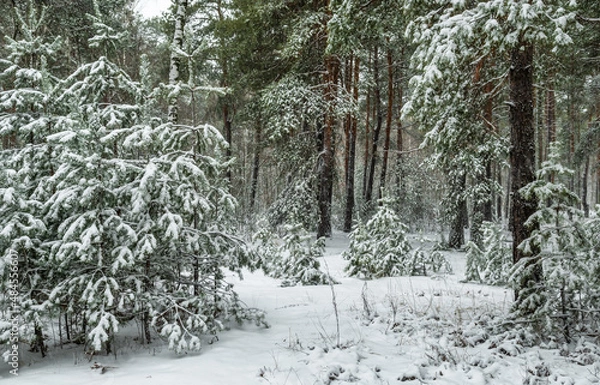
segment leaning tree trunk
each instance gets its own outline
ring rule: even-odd
[[[170,58],[169,85],[176,85],[180,78],[180,74],[181,60],[175,48],[182,49],[184,36],[184,30],[188,0],[177,0],[177,7],[175,15],[175,27]],[[176,93],[173,94],[169,99],[168,116],[168,122],[175,124],[178,122],[178,98]]]
[[[518,247],[524,240],[530,237],[532,233],[540,225],[536,223],[530,223],[526,225],[526,221],[536,212],[538,203],[536,198],[523,196],[521,189],[535,180],[535,135],[533,97],[533,54],[534,50],[532,44],[524,44],[511,50],[511,66],[509,74],[510,84],[510,100],[509,119],[511,130],[510,141],[511,193],[512,203],[510,213],[510,221],[513,238],[512,254],[514,264],[526,260],[527,272],[520,277],[515,293],[517,307],[526,313],[535,310],[530,303],[526,309],[520,306],[529,293],[535,291],[542,279],[542,272],[539,260],[539,250],[534,249],[526,251]]]

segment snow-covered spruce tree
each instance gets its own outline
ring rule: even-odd
[[[313,236],[306,231],[301,224],[285,226],[286,235],[283,236],[279,254],[281,258],[274,262],[273,270],[275,277],[283,279],[282,286],[292,286],[297,284],[310,285],[329,284],[329,278],[327,274],[320,270],[320,264],[316,258],[324,256],[325,246],[325,238],[320,238],[314,241]]]
[[[471,241],[467,244],[466,267],[465,278],[467,281],[484,283],[491,285],[504,285],[508,284],[513,264],[511,251],[509,242],[506,238],[504,231],[501,225],[491,222],[484,222],[482,226],[482,236],[481,245],[478,245]]]
[[[329,276],[320,269],[320,264],[317,258],[324,256],[325,246],[325,241],[322,237],[315,241],[312,235],[305,230],[302,224],[298,223],[294,225],[287,225],[283,226],[284,235],[280,240],[264,223],[253,237],[256,255],[265,274],[271,277],[283,280],[281,286],[308,285],[329,284]]]
[[[346,271],[352,276],[361,276],[367,279],[396,276],[411,275],[426,275],[430,273],[448,273],[452,271],[451,267],[443,255],[438,251],[426,252],[420,248],[414,250],[406,238],[407,227],[392,208],[393,201],[384,197],[376,212],[365,224],[359,222],[353,231],[349,234],[350,242],[348,250],[343,253],[343,257],[349,261]]]
[[[46,314],[40,306],[52,286],[49,280],[50,272],[44,260],[45,253],[43,244],[47,238],[46,226],[40,219],[40,212],[48,193],[43,187],[43,181],[51,175],[53,168],[52,149],[44,139],[62,120],[53,114],[55,107],[53,89],[55,82],[48,69],[48,60],[55,58],[60,45],[60,40],[47,41],[39,31],[44,21],[44,8],[39,15],[34,5],[29,3],[29,13],[25,15],[15,9],[22,37],[19,41],[6,36],[5,58],[0,61],[0,255],[0,312],[7,322],[0,322],[0,343],[11,345],[10,322],[12,310],[18,317],[18,342],[28,342],[33,350],[45,354],[44,329]],[[19,309],[13,308],[18,303]]]
[[[536,323],[543,331],[555,336],[558,331],[568,342],[577,333],[586,333],[597,328],[600,323],[598,315],[598,305],[600,298],[600,222],[598,215],[599,207],[595,216],[588,218],[579,208],[579,199],[564,183],[573,172],[559,164],[557,146],[552,146],[548,158],[537,173],[537,180],[526,186],[523,190],[524,196],[535,195],[539,201],[538,210],[527,220],[537,222],[540,226],[520,247],[526,250],[538,247],[541,251],[540,258],[536,261],[538,269],[543,270],[544,280],[542,285],[520,293],[522,308],[515,309],[517,315],[531,313]],[[523,276],[528,277],[527,269],[537,268],[526,261],[516,264],[513,274],[513,282],[518,282]]]
[[[350,240],[349,249],[342,255],[350,262],[346,269],[351,276],[362,276],[368,279],[392,276],[409,275],[413,273],[406,270],[406,262],[411,256],[412,248],[406,238],[407,226],[402,223],[400,219],[387,202],[384,201],[372,218],[364,224],[359,223],[349,236]]]
[[[143,261],[143,279],[136,283],[144,288],[139,299],[140,311],[148,313],[152,322],[169,341],[169,347],[179,351],[186,349],[199,349],[200,335],[222,331],[227,322],[252,319],[262,323],[262,313],[243,307],[231,285],[224,281],[223,267],[238,271],[245,262],[246,252],[244,243],[234,236],[230,225],[236,202],[227,191],[222,176],[226,165],[217,157],[207,156],[208,149],[225,145],[222,137],[215,128],[208,126],[194,127],[164,123],[154,127],[149,125],[138,128],[125,138],[124,146],[133,150],[140,148],[152,154],[149,161],[141,161],[142,174],[131,185],[131,217],[137,236],[134,254]]]

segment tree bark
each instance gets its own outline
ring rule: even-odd
[[[349,144],[348,149],[348,157],[346,183],[346,203],[344,221],[344,232],[350,232],[352,228],[352,224],[355,201],[354,183],[355,181],[355,161],[356,145],[357,123],[357,116],[352,116],[349,129],[349,136],[348,140]],[[354,66],[351,70],[353,75],[352,82],[352,90],[354,102],[358,104],[358,86],[360,66],[360,62],[358,57],[354,57]]]
[[[223,104],[222,108],[223,124],[225,134],[225,138],[228,144],[225,155],[227,162],[232,158],[232,120],[230,116],[230,97],[226,93],[221,100]],[[229,86],[228,71],[229,64],[226,53],[225,55],[225,42],[223,38],[220,38],[220,42],[221,50],[219,54],[220,58],[222,74],[221,77],[221,87],[225,88]],[[221,0],[217,0],[217,12],[219,21],[223,23],[224,19]],[[226,171],[226,177],[231,185],[232,178],[231,167],[229,166]]]
[[[251,185],[250,208],[254,209],[255,205],[257,192],[258,188],[258,183],[260,164],[260,154],[262,130],[262,126],[259,120],[256,129],[255,134],[254,147],[253,164],[251,180]]]
[[[376,115],[376,126],[373,131],[372,145],[371,150],[371,155],[365,198],[365,202],[368,206],[372,200],[373,184],[377,158],[377,150],[380,133],[382,125],[381,94],[379,80],[379,70],[378,49],[377,45],[374,50],[373,59],[374,79],[375,83],[374,96],[374,100]]]
[[[394,91],[394,85],[393,62],[392,54],[390,49],[388,49],[387,54],[388,82],[388,100],[385,131],[385,136],[383,149],[382,170],[381,168],[380,181],[378,195],[380,199],[383,195],[383,191],[385,187],[389,155],[391,132],[392,119],[393,115]]]
[[[317,238],[331,236],[331,206],[333,186],[333,169],[334,165],[333,152],[333,131],[335,124],[335,118],[333,108],[333,104],[335,100],[339,66],[339,62],[334,56],[326,56],[325,63],[326,72],[324,76],[325,92],[325,99],[328,104],[328,110],[325,116],[325,123],[323,127],[323,143],[322,150],[319,161],[319,194],[318,198],[319,214],[319,220],[317,232]]]
[[[183,49],[184,29],[186,18],[186,13],[188,4],[188,0],[177,0],[177,6],[175,16],[175,29],[172,44],[170,59],[169,85],[175,85],[179,82],[180,76],[181,59],[174,48]],[[168,120],[170,123],[177,124],[179,118],[178,103],[178,99],[177,95],[172,95],[169,100],[168,113]]]
[[[464,173],[455,177],[450,182],[452,191],[451,192],[451,197],[456,197],[453,209],[450,227],[449,240],[448,246],[455,249],[460,249],[464,244],[464,227],[467,208],[465,199],[461,197],[466,185],[466,176]]]
[[[403,149],[403,133],[402,114],[401,112],[403,108],[403,77],[402,66],[399,66],[398,87],[397,85],[398,97],[398,106],[397,129],[396,146],[397,150],[396,167],[396,194],[400,197],[404,189],[403,188],[403,157],[402,153]],[[403,58],[404,51],[403,49],[402,54]]]
[[[526,197],[521,194],[521,189],[535,180],[535,134],[533,101],[533,54],[534,50],[532,44],[524,44],[511,50],[511,65],[509,73],[510,88],[509,119],[511,131],[510,140],[511,144],[510,155],[511,179],[511,201],[510,220],[513,239],[512,251],[514,264],[528,258],[526,265],[528,272],[523,275],[518,283],[515,292],[515,298],[519,308],[523,298],[536,289],[538,284],[542,281],[542,272],[539,260],[539,250],[534,249],[527,252],[519,248],[520,244],[532,234],[540,224],[534,223],[526,226],[526,222],[532,214],[536,212],[538,203],[536,197]],[[523,311],[534,311],[530,307]]]
[[[365,130],[365,150],[364,155],[363,178],[363,183],[362,196],[366,201],[366,196],[368,181],[369,170],[370,148],[370,127],[371,105],[371,91],[370,86],[367,91],[366,100],[366,107]],[[369,60],[368,65],[371,64],[370,55],[369,53]]]

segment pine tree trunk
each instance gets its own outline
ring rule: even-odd
[[[466,210],[466,201],[461,197],[466,185],[466,174],[461,174],[450,181],[452,190],[450,195],[457,198],[455,199],[450,227],[449,240],[448,246],[455,249],[460,249],[464,243],[464,229]]]
[[[399,198],[404,191],[403,184],[403,157],[402,153],[404,145],[403,144],[403,128],[401,112],[403,108],[403,80],[402,63],[399,67],[398,86],[397,85],[398,97],[398,107],[397,128],[396,147],[397,151],[396,164],[396,193]],[[404,49],[402,55],[402,57],[404,53]]]
[[[357,124],[357,117],[352,115],[350,122],[348,143],[349,141],[348,152],[347,172],[346,181],[346,203],[344,221],[344,226],[343,230],[346,232],[350,232],[352,228],[353,216],[355,201],[355,194],[354,190],[355,178],[355,160],[356,146]],[[358,104],[358,86],[360,66],[360,62],[358,57],[354,57],[354,67],[350,69],[352,76],[352,91],[354,102]]]
[[[323,133],[322,150],[319,161],[319,193],[318,197],[319,215],[319,220],[317,232],[317,238],[331,236],[331,210],[333,183],[333,169],[334,165],[333,152],[333,131],[335,124],[335,118],[332,104],[335,102],[339,65],[338,60],[332,56],[325,57],[326,74],[324,76],[325,86],[325,99],[330,107],[325,116],[325,123],[323,127]]]
[[[388,100],[384,142],[383,151],[382,168],[381,170],[378,197],[381,198],[385,187],[387,172],[389,153],[393,112],[394,94],[393,60],[391,50],[388,48],[387,55],[388,81]]]
[[[177,0],[177,6],[175,16],[175,28],[172,45],[180,49],[183,49],[184,30],[188,0]],[[181,62],[179,55],[172,49],[170,57],[169,85],[175,85],[179,82]],[[170,123],[177,124],[179,119],[178,102],[178,97],[175,95],[170,97],[168,111],[168,120]]]
[[[588,179],[589,169],[590,163],[588,154],[586,157],[584,165],[582,183],[582,193],[581,198],[582,204],[582,208],[586,217],[589,217],[589,213],[590,209],[589,210],[588,193]]]
[[[260,122],[258,122],[255,133],[254,148],[253,164],[251,180],[251,185],[250,208],[254,209],[255,205],[257,192],[258,188],[258,183],[260,163],[260,153],[261,143],[262,127]]]
[[[370,148],[370,127],[371,105],[371,91],[370,87],[367,91],[366,100],[366,107],[365,130],[365,149],[364,154],[363,177],[363,183],[362,196],[366,201],[366,195],[368,182],[369,170]],[[372,64],[370,59],[368,64]]]
[[[509,119],[511,130],[510,140],[511,144],[510,158],[511,176],[511,195],[512,201],[510,213],[510,221],[513,238],[512,255],[515,264],[526,258],[531,258],[526,265],[531,268],[528,273],[523,276],[517,284],[515,295],[518,307],[521,303],[522,298],[535,289],[542,280],[542,271],[539,262],[539,250],[533,250],[526,252],[519,248],[520,244],[531,235],[539,224],[533,224],[525,225],[526,221],[537,209],[537,199],[533,197],[526,197],[522,195],[520,190],[525,186],[535,180],[535,133],[533,107],[533,46],[529,44],[525,44],[511,50],[511,65],[509,74],[510,86],[510,100]],[[530,308],[523,310],[528,311],[535,310]]]
[[[374,100],[376,115],[376,126],[373,131],[371,151],[371,155],[365,198],[365,202],[368,206],[371,203],[372,199],[373,188],[377,157],[377,150],[379,138],[382,126],[381,94],[379,80],[379,70],[378,49],[377,45],[374,50],[373,59],[374,79],[375,83],[374,96]]]
[[[232,157],[232,124],[229,111],[229,106],[225,96],[224,104],[222,109],[224,126],[225,135],[225,139],[228,145],[226,149],[225,158],[228,162]],[[226,177],[230,185],[232,180],[231,166],[228,166],[226,172]]]
[[[546,94],[545,115],[546,137],[546,155],[549,151],[549,148],[551,143],[555,142],[556,138],[556,114],[555,110],[556,106],[555,94],[553,80],[549,79],[547,86]]]
[[[230,99],[229,95],[223,95],[221,102],[223,103],[222,110],[223,126],[225,134],[225,138],[228,144],[225,155],[226,161],[229,161],[232,157],[232,123],[230,115]],[[221,79],[221,87],[225,88],[229,86],[228,72],[229,66],[228,60],[226,54],[224,54],[226,44],[223,38],[220,38],[220,43],[221,49],[220,56],[221,68],[222,72]],[[225,21],[224,17],[221,0],[217,0],[217,12],[219,21],[221,22]],[[228,165],[226,172],[226,178],[231,185],[232,178],[231,167]]]

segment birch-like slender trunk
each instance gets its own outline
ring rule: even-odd
[[[175,29],[171,48],[169,78],[169,85],[173,86],[177,84],[180,79],[181,59],[179,55],[176,51],[177,49],[181,50],[183,48],[184,34],[184,29],[185,25],[188,0],[174,0],[177,6],[175,16]],[[168,102],[169,103],[168,112],[168,120],[170,123],[177,124],[179,119],[178,100],[177,93],[173,93]]]

